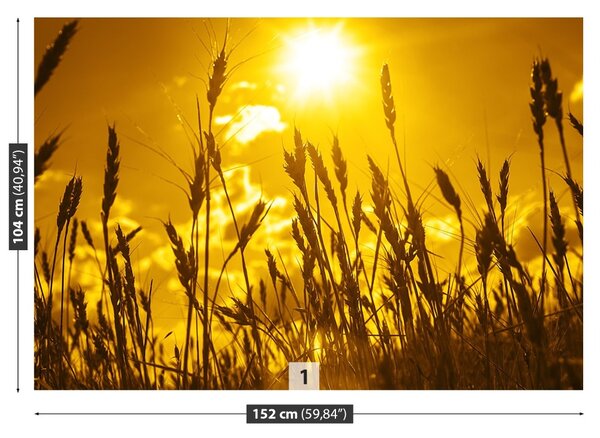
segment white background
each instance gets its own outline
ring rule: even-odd
[[[16,18],[21,18],[21,141],[30,144],[30,195],[33,187],[33,17],[170,16],[584,16],[585,125],[586,126],[584,160],[586,211],[585,210],[585,352],[584,352],[584,391],[33,391],[33,266],[31,252],[21,252],[21,346],[20,393],[16,392],[16,253],[8,251],[7,232],[0,233],[1,293],[4,294],[0,305],[0,436],[118,437],[134,434],[141,437],[201,436],[285,436],[336,434],[341,436],[363,436],[375,433],[404,437],[429,436],[453,437],[599,437],[598,169],[600,143],[598,134],[599,16],[594,10],[594,1],[503,1],[483,6],[477,2],[455,1],[387,2],[381,0],[333,2],[306,0],[300,1],[133,2],[106,0],[99,2],[70,2],[57,0],[47,2],[1,1],[1,143],[16,142]],[[355,412],[583,412],[583,416],[357,416],[353,425],[246,425],[245,416],[92,417],[36,416],[36,412],[245,412],[246,404],[289,403],[324,403],[354,404]],[[0,181],[7,181],[7,152],[0,154]],[[33,199],[30,197],[30,248],[33,246]],[[3,207],[0,215],[0,229],[7,230],[7,213]],[[8,204],[7,189],[0,189],[0,207]]]

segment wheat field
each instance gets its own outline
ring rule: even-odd
[[[377,114],[356,110],[364,120],[356,129],[326,126],[327,140],[315,132],[324,103],[317,103],[310,123],[300,116],[284,120],[248,94],[254,85],[245,76],[253,63],[261,64],[262,47],[252,38],[270,23],[264,20],[245,34],[245,23],[234,20],[205,20],[190,37],[205,61],[193,93],[180,96],[166,84],[161,86],[178,123],[179,139],[167,146],[144,135],[152,126],[120,131],[126,122],[107,111],[105,124],[84,127],[102,140],[102,145],[81,145],[60,156],[69,143],[70,119],[49,133],[42,121],[55,111],[61,119],[60,102],[45,99],[45,93],[68,93],[60,74],[85,66],[72,52],[87,30],[135,23],[86,20],[39,20],[36,25],[55,38],[35,45],[39,55],[35,79],[36,123],[35,185],[36,195],[35,267],[35,389],[287,389],[288,362],[319,362],[321,389],[583,389],[583,183],[581,179],[583,128],[580,104],[571,103],[552,67],[553,58],[531,52],[529,65],[508,65],[506,70],[519,72],[525,98],[492,103],[502,115],[525,107],[526,152],[491,156],[483,143],[475,155],[445,158],[412,149],[405,130],[413,108],[402,106],[414,76],[396,74],[395,67],[412,60],[374,59],[375,80],[359,84],[378,106]],[[324,57],[301,76],[294,90],[329,95],[333,112],[344,112],[333,91],[351,69],[334,70]],[[253,164],[262,157],[258,144],[268,143],[268,166],[263,173],[281,173],[280,184],[263,186]],[[430,100],[441,109],[417,116],[433,131],[439,131],[435,114],[457,117],[434,97]],[[335,40],[312,31],[305,48],[310,57]],[[354,52],[335,42],[336,63],[349,62]],[[257,120],[272,127],[269,141],[251,132]],[[224,115],[234,90],[241,90],[238,113]],[[290,93],[285,103],[310,114],[311,100],[295,101]],[[360,155],[350,144],[359,129],[368,145]],[[484,86],[512,94],[509,80]],[[161,20],[141,20],[135,25],[162,26]],[[294,72],[305,71],[305,62],[291,65]],[[243,145],[254,149],[244,155],[234,151]],[[459,26],[490,25],[476,20]],[[449,72],[444,87],[454,86]],[[138,207],[126,209],[126,197]],[[151,247],[155,258],[142,256]],[[342,93],[354,90],[348,81]]]

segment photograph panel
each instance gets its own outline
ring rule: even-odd
[[[583,389],[583,19],[572,18],[267,18],[36,18],[35,23],[35,286],[35,389],[267,389],[378,390]]]

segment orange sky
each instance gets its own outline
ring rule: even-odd
[[[381,105],[379,74],[383,63],[389,63],[398,116],[397,134],[401,144],[405,141],[408,177],[418,195],[433,181],[432,165],[440,165],[454,177],[465,205],[469,196],[480,213],[483,204],[474,169],[477,154],[491,167],[492,185],[497,188],[497,173],[504,157],[512,156],[510,192],[518,213],[518,226],[540,230],[539,199],[540,188],[538,147],[531,127],[528,90],[531,61],[536,55],[548,56],[565,96],[565,108],[582,118],[582,99],[575,91],[582,78],[582,19],[232,19],[230,43],[239,45],[230,58],[231,65],[240,63],[227,84],[215,112],[222,131],[224,169],[245,165],[229,175],[237,205],[246,212],[259,195],[275,203],[264,225],[268,232],[257,235],[248,251],[256,272],[264,272],[264,247],[283,248],[289,236],[291,182],[284,173],[282,147],[291,148],[294,125],[313,143],[320,146],[329,165],[331,133],[337,133],[349,164],[350,194],[359,188],[370,205],[367,152],[385,169],[389,161],[390,179],[397,185],[398,178]],[[162,312],[156,318],[180,318],[181,312],[172,258],[160,220],[170,218],[180,228],[190,221],[186,197],[168,181],[184,185],[180,175],[140,143],[159,145],[186,169],[191,168],[191,154],[186,133],[177,119],[178,112],[193,123],[195,119],[195,93],[203,102],[209,57],[200,41],[209,42],[213,29],[220,42],[226,26],[225,20],[179,19],[84,19],[55,75],[36,99],[35,143],[37,147],[48,135],[65,129],[65,139],[44,178],[36,186],[36,224],[50,245],[57,205],[66,182],[75,170],[84,180],[84,192],[78,216],[98,228],[108,123],[116,123],[122,154],[121,180],[113,215],[127,231],[139,224],[145,228],[134,245],[140,283],[147,285],[152,278],[158,287]],[[337,76],[345,78],[325,91],[318,88],[297,92],[299,78],[289,66],[295,40],[314,30],[336,33],[349,54]],[[438,227],[454,233],[452,210],[441,202],[437,186],[424,203],[425,219],[441,267],[454,261],[456,241],[436,234]],[[45,48],[64,23],[63,19],[36,19],[34,60],[37,67]],[[566,138],[575,179],[582,181],[582,141],[568,128]],[[565,171],[555,130],[547,129],[547,167],[560,173]],[[97,274],[93,260],[88,253],[76,274],[81,282],[93,287]],[[214,248],[221,257],[221,244],[234,236],[225,216],[214,230]],[[523,258],[533,258],[536,250],[527,232],[516,242]],[[550,186],[563,196],[564,186],[557,175],[549,175]],[[328,59],[317,59],[303,74],[328,67]],[[566,196],[562,203],[567,210],[570,205]]]

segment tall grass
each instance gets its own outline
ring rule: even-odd
[[[119,190],[121,146],[115,126],[109,126],[101,208],[102,246],[98,248],[85,219],[74,220],[82,192],[82,178],[72,177],[58,205],[56,236],[44,236],[36,229],[35,292],[35,388],[124,389],[250,389],[285,388],[288,361],[320,361],[322,389],[561,389],[582,387],[583,282],[580,273],[569,266],[577,256],[567,240],[566,225],[573,219],[582,236],[583,192],[571,173],[563,133],[561,96],[547,60],[533,62],[530,106],[541,159],[544,235],[532,237],[538,243],[543,269],[532,273],[517,252],[507,230],[510,195],[510,160],[503,160],[495,194],[488,171],[479,159],[475,170],[484,202],[481,212],[466,211],[455,182],[442,167],[433,167],[431,175],[438,187],[415,195],[397,144],[395,130],[396,113],[390,68],[384,64],[381,74],[383,117],[397,168],[385,172],[370,155],[363,160],[371,179],[370,190],[348,195],[350,176],[341,138],[333,136],[330,168],[325,153],[295,129],[291,150],[283,150],[283,166],[293,187],[290,197],[294,212],[289,239],[298,254],[298,266],[283,263],[279,247],[265,249],[268,279],[251,279],[247,249],[271,209],[269,202],[259,198],[244,223],[234,203],[217,133],[213,129],[215,109],[231,71],[227,35],[212,53],[205,101],[197,97],[197,129],[192,146],[193,166],[189,171],[173,162],[184,180],[192,227],[189,236],[176,228],[167,214],[164,220],[165,237],[172,248],[174,268],[186,298],[185,337],[177,339],[172,352],[164,350],[169,333],[156,333],[153,318],[153,282],[145,291],[134,275],[131,244],[141,229],[126,231],[109,217]],[[445,275],[438,269],[424,222],[423,200],[439,193],[454,212],[458,223],[459,249],[453,274]],[[564,180],[575,205],[574,220],[560,204],[554,190],[547,188],[544,130],[547,115],[555,119],[567,170]],[[212,279],[208,269],[217,262],[209,250],[213,224],[212,195],[220,184],[235,232],[235,242],[227,249],[217,280]],[[93,320],[88,315],[88,294],[70,278],[84,244],[93,253],[103,285]],[[224,300],[222,283],[234,258],[242,269],[241,293]],[[49,138],[39,157],[50,157],[58,139]],[[40,249],[45,239],[55,239],[51,255]],[[60,280],[60,313],[53,310],[54,297]],[[215,343],[216,333],[227,335],[229,344]],[[583,125],[571,114],[571,122],[581,135]],[[470,265],[478,276],[464,276]],[[79,230],[85,243],[76,245]],[[548,222],[552,247],[547,244]]]

